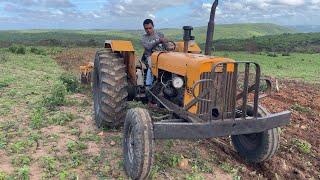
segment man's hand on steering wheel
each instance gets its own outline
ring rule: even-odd
[[[158,48],[161,43],[163,48],[165,51],[174,51],[176,47],[176,44],[172,41],[170,41],[165,38],[161,38],[159,39],[160,43],[158,45],[157,43],[154,47],[153,46],[151,50],[152,52],[157,51],[156,48]],[[171,48],[170,46],[171,43]]]

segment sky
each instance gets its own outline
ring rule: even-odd
[[[147,18],[153,19],[157,28],[179,28],[184,25],[201,26],[207,25],[210,11],[213,0],[0,0],[0,29],[4,30],[15,29],[141,29],[143,20]],[[219,24],[244,23],[273,23],[281,25],[320,25],[320,0],[220,0],[216,16],[216,22]]]

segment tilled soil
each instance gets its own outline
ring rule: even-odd
[[[63,67],[67,72],[72,72],[76,73],[79,72],[79,69],[81,65],[85,65],[89,62],[93,62],[95,56],[96,50],[97,49],[91,48],[71,48],[73,49],[69,49],[65,50],[61,53],[54,56],[53,57],[59,65]]]

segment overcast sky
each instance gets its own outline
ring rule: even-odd
[[[209,17],[209,13],[213,0],[0,0],[0,29],[46,29],[50,28],[69,29],[140,29],[142,22],[145,18],[153,18],[157,28],[174,27],[180,27],[184,25],[190,25],[197,26],[206,25]],[[218,24],[235,23],[246,23],[265,22],[274,23],[282,25],[320,25],[320,0],[220,0],[216,18]]]

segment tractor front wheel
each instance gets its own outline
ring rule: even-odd
[[[147,110],[139,108],[130,109],[127,113],[124,125],[123,153],[125,169],[129,177],[134,180],[147,179],[149,175],[153,162],[153,150],[154,144],[153,127],[152,123],[151,118]]]
[[[268,160],[269,159],[275,154],[279,146],[280,136],[279,128],[275,128],[263,132],[250,134],[236,135],[231,136],[232,143],[239,155],[249,162],[257,163]],[[259,106],[258,112],[258,116],[262,117],[266,116],[270,113],[265,109]],[[252,106],[249,106],[247,115],[252,117]]]

